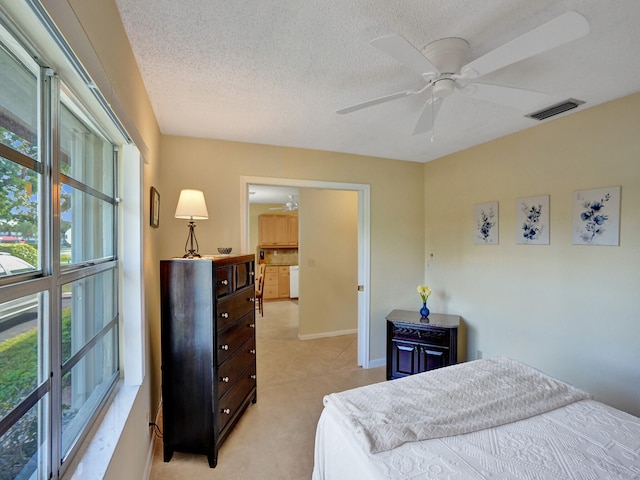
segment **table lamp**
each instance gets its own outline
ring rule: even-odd
[[[202,257],[198,252],[198,243],[194,232],[195,226],[194,220],[201,220],[208,219],[208,213],[203,192],[199,190],[189,189],[182,189],[175,213],[175,218],[185,219],[189,219],[189,232],[185,246],[185,253],[182,258],[187,258]]]

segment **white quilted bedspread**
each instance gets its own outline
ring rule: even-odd
[[[583,400],[524,420],[463,435],[406,443],[395,449],[375,454],[368,454],[355,442],[351,432],[345,432],[344,423],[336,419],[326,408],[323,412],[319,424],[313,480],[405,480],[409,479],[450,480],[625,480],[640,479],[640,419],[593,400]]]
[[[390,450],[405,443],[464,434],[510,423],[537,415],[589,397],[587,393],[551,377],[533,368],[508,358],[500,357],[464,363],[404,378],[328,395],[324,399],[325,407],[333,409],[353,430],[358,440],[367,452],[374,453]]]

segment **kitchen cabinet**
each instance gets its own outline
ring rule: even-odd
[[[458,331],[460,323],[460,317],[456,315],[436,314],[430,314],[427,319],[423,319],[418,311],[393,310],[387,317],[387,379],[389,380],[427,371],[457,363],[458,343]]]
[[[290,286],[290,271],[289,266],[278,266],[278,298],[289,298]]]
[[[268,265],[266,268],[263,295],[263,299],[272,299],[289,298],[290,288],[290,279],[289,266]]]
[[[288,247],[297,248],[298,244],[298,215],[293,215],[263,214],[258,216],[258,243],[260,247]]]
[[[161,299],[161,340],[164,461],[169,461],[175,451],[207,455],[210,467],[216,466],[219,447],[236,424],[247,407],[257,399],[256,372],[254,255],[237,255],[215,259],[186,259],[166,260],[160,261]]]
[[[267,300],[270,299],[278,298],[278,289],[279,285],[278,274],[278,266],[267,266],[265,272],[265,276],[263,290],[263,299]]]

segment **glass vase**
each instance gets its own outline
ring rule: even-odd
[[[428,316],[430,312],[429,308],[427,306],[426,302],[423,302],[423,305],[421,309],[420,310],[421,317],[424,318],[428,317]]]

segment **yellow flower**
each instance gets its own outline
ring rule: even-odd
[[[428,286],[429,285],[420,285],[416,288],[421,297],[423,302],[426,302],[432,291]]]

